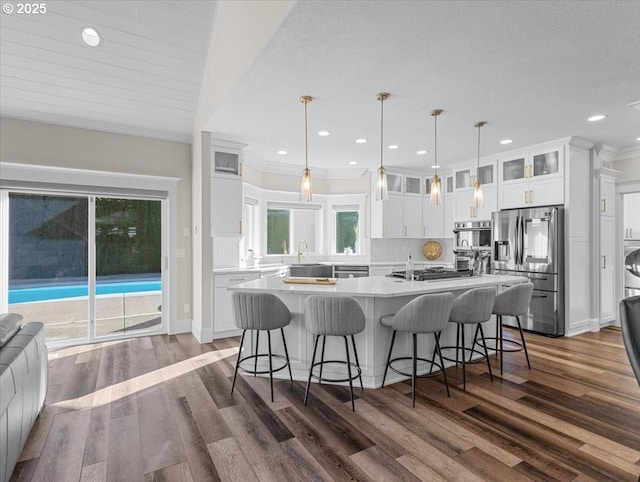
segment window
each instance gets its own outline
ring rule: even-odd
[[[337,211],[335,214],[336,237],[335,241],[336,247],[336,253],[353,254],[359,254],[360,241],[359,234],[359,211]]]
[[[285,203],[269,202],[267,209],[267,255],[291,254],[295,252],[297,240],[303,239],[307,242],[305,253],[315,253],[318,249],[317,243],[318,227],[318,212],[322,209],[320,205],[307,204],[299,206],[292,203]]]
[[[362,241],[363,225],[363,205],[359,204],[348,204],[335,204],[331,205],[332,218],[328,220],[332,246],[332,254],[363,254],[361,245]],[[356,200],[353,196],[348,197],[344,196],[341,200],[349,202]]]

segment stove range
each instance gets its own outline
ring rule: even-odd
[[[443,279],[467,277],[472,275],[472,270],[463,270],[447,269],[440,267],[432,267],[419,270],[414,270],[414,280],[419,281],[423,281]],[[392,271],[392,273],[388,275],[389,277],[405,279],[406,275],[406,271],[402,270],[403,271]]]

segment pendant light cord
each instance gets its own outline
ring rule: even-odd
[[[380,126],[381,124],[380,131],[380,166],[382,169],[383,165],[383,113],[385,96],[381,96],[380,98],[381,104],[381,119]]]
[[[308,137],[307,116],[307,110],[308,100],[304,101],[305,123],[305,169],[308,169]]]
[[[434,163],[435,169],[434,173],[437,178],[438,169],[437,152],[437,119],[438,115],[434,115]]]

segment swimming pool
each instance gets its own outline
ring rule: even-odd
[[[53,300],[82,297],[87,297],[88,293],[88,284],[79,284],[67,285],[61,284],[56,285],[26,288],[10,289],[8,295],[8,303],[10,304]],[[105,283],[96,285],[96,294],[98,295],[131,293],[161,291],[161,280],[140,280],[138,281],[129,281]]]

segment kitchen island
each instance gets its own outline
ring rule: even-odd
[[[365,330],[355,336],[364,387],[375,388],[381,386],[392,330],[380,324],[380,318],[395,312],[415,297],[430,293],[452,292],[456,296],[472,288],[487,286],[495,286],[499,289],[524,281],[522,277],[512,276],[484,275],[483,276],[424,281],[411,281],[381,276],[337,280],[334,285],[294,284],[285,283],[283,278],[272,277],[258,279],[230,287],[230,291],[274,293],[286,304],[292,314],[291,324],[284,329],[294,379],[306,381],[313,351],[313,336],[307,332],[304,322],[304,302],[307,295],[346,296],[353,297],[360,305],[366,317]],[[343,339],[336,337],[327,337],[325,360],[345,359]],[[430,359],[433,352],[433,335],[420,335],[418,356]],[[394,349],[394,356],[411,353],[409,334],[398,333]],[[451,323],[441,335],[441,346],[455,346],[456,328]],[[337,365],[328,365],[322,370],[333,378],[343,377],[347,369]],[[284,353],[280,336],[276,334],[272,337],[273,353]],[[387,384],[402,380],[402,376],[390,370],[387,376]],[[246,338],[244,357],[252,351],[255,343],[253,338]],[[495,331],[495,318],[486,324],[485,333],[490,337]],[[466,330],[467,343],[471,344],[474,330]],[[288,378],[287,370],[274,373],[275,377]],[[418,367],[418,374],[429,370],[428,363]],[[260,351],[266,354],[266,342],[263,348],[262,343],[266,337],[260,337]]]

